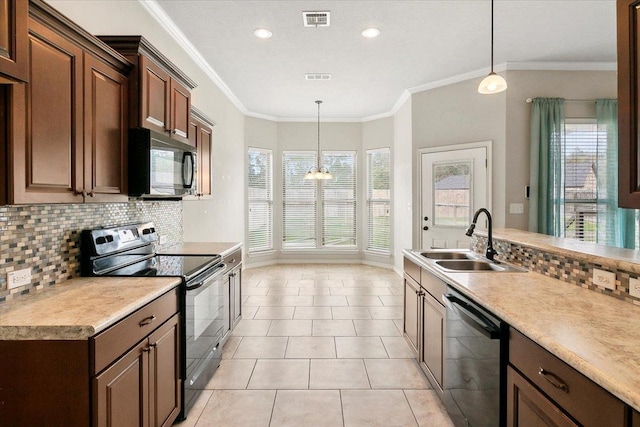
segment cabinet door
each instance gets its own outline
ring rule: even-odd
[[[12,124],[11,143],[9,149],[11,173],[9,186],[12,190],[9,203],[73,203],[82,202],[83,180],[83,139],[82,49],[34,20],[29,20],[29,56],[31,76],[28,84],[16,85],[11,88]]]
[[[418,331],[419,307],[418,301],[419,299],[420,286],[407,275],[405,275],[404,282],[404,332],[415,352],[417,353],[419,348],[418,337],[419,329]]]
[[[152,426],[170,426],[176,418],[180,410],[181,393],[180,366],[180,352],[179,315],[176,314],[169,320],[149,336],[149,346],[150,350],[149,357],[150,380],[149,384],[150,396],[150,422]]]
[[[28,81],[29,60],[28,55],[28,1],[24,0],[0,0],[0,82],[6,77],[22,81]]]
[[[170,103],[171,101],[170,112],[171,136],[172,138],[186,143],[190,143],[189,133],[191,116],[191,98],[190,91],[180,83],[174,79],[171,79],[170,84]]]
[[[242,274],[241,266],[239,266],[234,269],[233,276],[234,288],[234,302],[233,300],[234,308],[234,320],[233,318],[234,326],[241,318],[242,313],[241,309],[242,303],[241,278]]]
[[[148,375],[149,348],[147,340],[144,340],[119,359],[110,367],[94,379],[93,384],[94,406],[94,425],[100,427],[135,427],[148,425],[149,402]]]
[[[84,180],[84,190],[89,196],[85,201],[127,201],[126,175],[127,91],[127,78],[101,61],[89,55],[85,55],[85,80],[84,91],[85,97]]]
[[[426,293],[422,299],[423,325],[423,345],[422,358],[421,362],[425,365],[442,391],[443,385],[443,377],[444,355],[443,351],[444,343],[444,328],[445,308],[436,301],[430,294]]]
[[[639,171],[640,161],[640,152],[639,148],[640,138],[640,51],[639,47],[640,27],[640,0],[617,0],[617,39],[618,81],[618,125],[618,142],[619,146],[618,157],[618,178],[619,182],[618,197],[619,207],[640,208],[640,175]]]
[[[550,400],[531,385],[528,381],[509,366],[507,369],[507,427],[545,426],[576,427],[577,425],[568,417]]]
[[[198,128],[197,148],[198,162],[199,166],[198,175],[198,194],[201,196],[211,196],[211,159],[212,137],[212,129],[203,125]]]
[[[634,410],[632,416],[632,427],[640,427],[640,413]]]
[[[141,88],[140,115],[141,121],[140,126],[162,133],[168,133],[171,131],[170,120],[170,76],[160,67],[146,57],[140,56]]]

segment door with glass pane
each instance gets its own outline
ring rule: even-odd
[[[476,209],[483,207],[491,209],[488,193],[488,175],[487,146],[472,148],[450,149],[446,151],[437,151],[423,152],[421,156],[421,248],[469,248],[470,238],[464,234]],[[485,228],[484,217],[477,223],[478,228]]]

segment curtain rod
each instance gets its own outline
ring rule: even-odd
[[[594,99],[564,99],[565,102],[594,102],[595,104],[596,100]],[[531,103],[533,102],[533,98],[526,98],[526,103]]]

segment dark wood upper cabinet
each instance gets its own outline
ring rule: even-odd
[[[28,7],[29,5],[27,0],[0,0],[0,82],[24,81],[28,81],[28,56],[27,52],[28,48],[27,27]]]
[[[195,107],[191,107],[191,114],[189,122],[189,133],[190,138],[189,143],[197,147],[197,167],[196,171],[197,177],[197,183],[196,196],[201,198],[211,196],[212,192],[212,134],[215,123],[203,113]]]
[[[135,66],[130,75],[129,98],[130,111],[129,120],[129,127],[142,127],[169,135],[172,138],[185,143],[191,143],[193,137],[190,133],[191,90],[197,85],[142,36],[99,36],[99,38],[126,57]]]
[[[640,0],[617,0],[617,44],[618,78],[618,130],[619,146],[618,157],[619,163],[618,168],[619,180],[618,201],[619,207],[640,208],[640,162],[639,158],[640,130],[640,12]]]
[[[29,22],[29,63],[31,74],[30,83],[12,86],[11,107],[12,141],[9,147],[10,166],[11,170],[9,200],[12,204],[47,202],[83,202],[83,180],[83,97],[82,92],[83,54],[82,49],[52,29],[31,18]]]
[[[127,158],[126,154],[127,130],[127,111],[128,81],[126,77],[100,60],[90,55],[85,55],[84,86],[84,105],[85,109],[84,124],[84,187],[91,196],[86,201],[127,201]]]
[[[11,85],[6,89],[7,131],[6,135],[8,173],[6,202],[13,204],[32,203],[80,203],[84,201],[127,201],[125,152],[127,121],[127,74],[132,66],[126,59],[40,0],[31,0],[29,4],[28,43],[29,82]]]

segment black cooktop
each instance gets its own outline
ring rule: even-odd
[[[106,275],[115,276],[174,276],[183,277],[187,281],[209,268],[220,262],[221,256],[180,256],[156,255],[150,258],[110,272]]]

